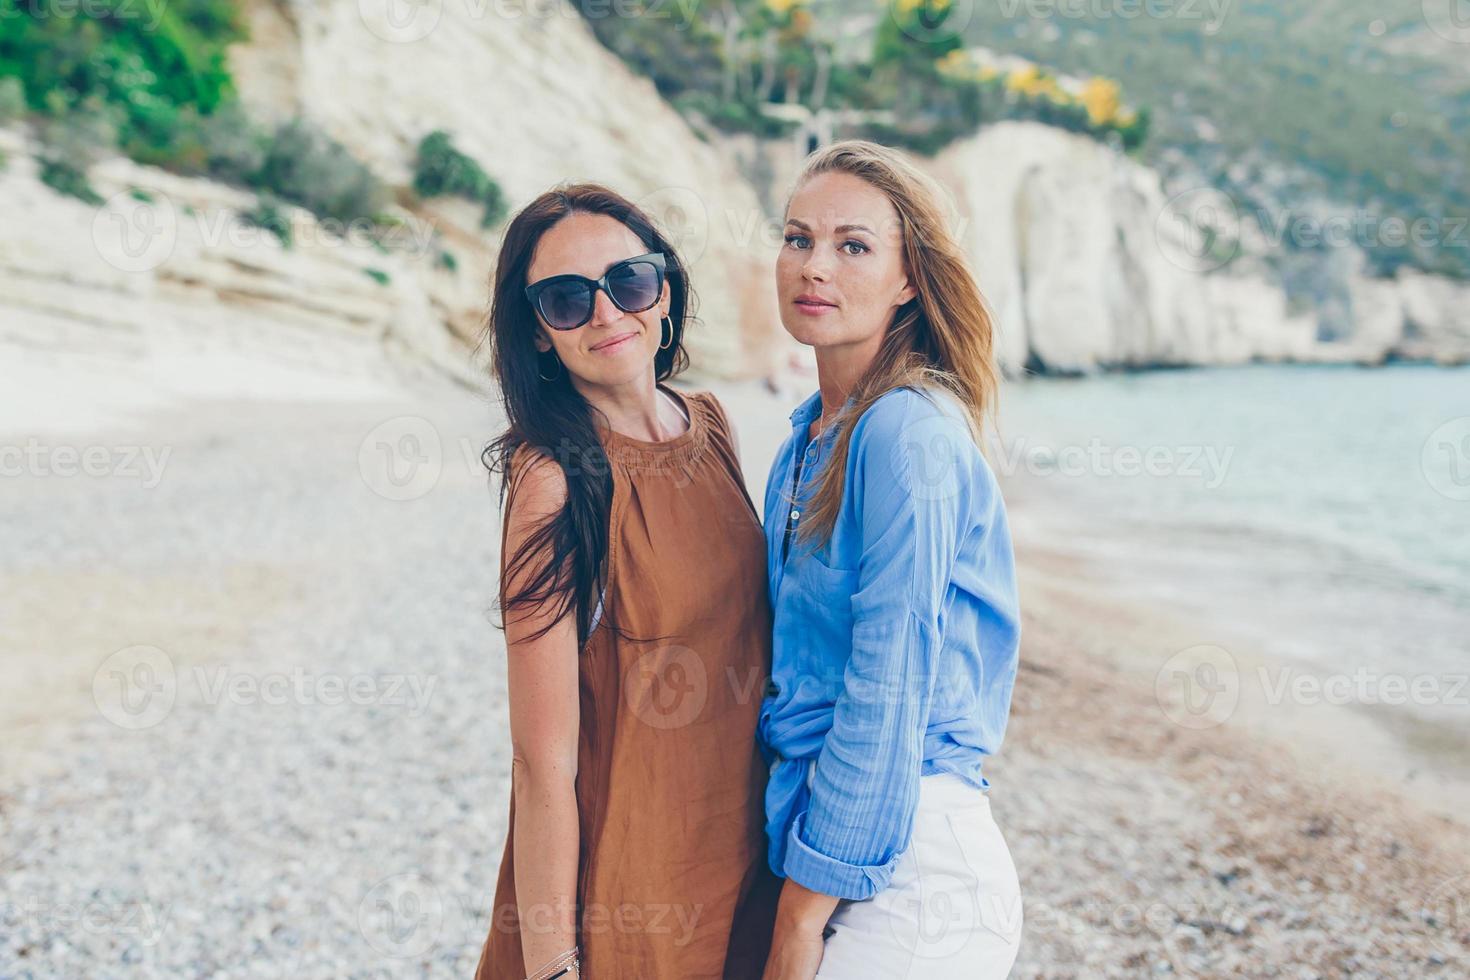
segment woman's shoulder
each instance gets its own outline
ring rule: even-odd
[[[942,433],[965,436],[963,441],[973,445],[966,412],[955,397],[947,391],[930,387],[899,386],[883,393],[869,406],[854,424],[853,439],[866,441],[879,440],[890,443],[904,442],[916,435]]]
[[[523,442],[512,454],[509,464],[507,506],[520,515],[537,515],[558,510],[565,501],[569,491],[565,473],[555,459],[542,448]],[[509,507],[511,500],[515,503],[515,507]]]
[[[722,418],[724,417],[724,407],[716,395],[708,389],[673,389],[692,406],[699,406]]]
[[[998,482],[971,428],[969,415],[956,396],[945,390],[931,387],[899,387],[883,393],[854,424],[851,458],[858,467],[864,458],[895,477],[906,479],[916,471],[926,474],[949,473],[956,478],[969,473],[969,483],[993,490]]]
[[[675,390],[684,399],[691,413],[699,412],[710,426],[728,438],[731,432],[730,420],[724,406],[718,397],[709,389],[687,390]]]

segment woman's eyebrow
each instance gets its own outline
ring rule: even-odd
[[[844,224],[834,229],[834,234],[841,234],[856,231],[866,232],[870,234],[874,234],[873,230],[864,225],[858,224]],[[804,222],[798,219],[788,218],[785,224],[794,226],[804,231],[811,231],[811,228]]]

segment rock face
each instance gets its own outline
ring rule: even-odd
[[[702,323],[690,336],[691,354],[703,370],[722,375],[763,374],[780,332],[767,272],[774,251],[757,194],[716,147],[700,140],[648,80],[637,76],[597,41],[579,13],[563,0],[526,0],[514,4],[429,2],[416,6],[388,0],[254,0],[246,5],[255,41],[231,50],[232,67],[243,99],[259,119],[300,114],[314,121],[395,186],[410,184],[416,146],[427,132],[443,128],[502,185],[514,210],[560,181],[602,181],[656,213],[691,267]],[[482,313],[496,244],[480,233],[472,211],[464,210],[456,239],[468,252],[460,272],[482,288],[464,318]],[[455,214],[441,210],[435,220],[453,226]]]
[[[1027,366],[1065,372],[1084,372],[1106,367],[1238,363],[1251,360],[1379,361],[1392,356],[1456,360],[1470,355],[1470,285],[1411,272],[1394,281],[1351,279],[1352,327],[1346,335],[1323,340],[1315,313],[1290,313],[1282,290],[1255,271],[1223,271],[1227,256],[1212,252],[1199,227],[1230,218],[1230,204],[1207,191],[1166,199],[1156,173],[1091,139],[1035,123],[1007,122],[989,127],[945,150],[930,167],[955,194],[955,224],[997,318],[999,359],[1010,374]]]
[[[106,202],[98,208],[58,194],[39,182],[34,145],[12,131],[0,133],[0,149],[10,158],[0,183],[0,342],[63,352],[141,357],[186,351],[227,351],[354,373],[399,373],[429,367],[469,381],[475,378],[464,348],[445,327],[453,312],[445,303],[472,299],[449,272],[434,267],[429,226],[405,215],[404,247],[385,254],[365,242],[331,233],[299,208],[290,213],[296,241],[288,252],[273,235],[240,221],[239,214],[255,203],[252,195],[208,181],[184,178],[115,157],[91,169],[91,181]]]
[[[701,140],[652,88],[600,45],[577,13],[564,3],[409,5],[369,0],[249,1],[243,4],[253,40],[230,51],[240,97],[261,122],[302,114],[341,142],[412,204],[394,211],[404,225],[387,252],[293,212],[296,242],[288,252],[271,236],[240,221],[255,195],[205,180],[187,179],[115,157],[92,168],[92,184],[109,203],[98,209],[57,194],[37,180],[36,147],[21,129],[0,130],[0,150],[9,157],[0,188],[0,337],[30,346],[146,353],[169,337],[193,344],[220,343],[339,363],[389,354],[478,384],[484,372],[467,354],[483,323],[499,232],[480,230],[478,208],[450,199],[415,202],[408,193],[417,142],[433,129],[444,129],[501,184],[513,209],[560,181],[603,180],[654,212],[691,266],[700,321],[687,336],[695,368],[709,376],[767,375],[790,351],[777,319],[769,273],[775,247],[756,194],[717,150]],[[445,249],[456,259],[452,271],[436,261]],[[416,10],[432,20],[400,18]]]
[[[691,265],[701,321],[688,337],[694,364],[706,376],[771,378],[811,353],[794,345],[780,326],[770,269],[781,240],[776,215],[801,160],[797,143],[699,135],[641,78],[600,45],[574,8],[563,2],[405,4],[391,0],[243,0],[253,40],[230,51],[241,99],[262,122],[302,114],[341,142],[399,192],[401,232],[386,251],[295,211],[293,249],[240,220],[256,199],[247,192],[113,159],[93,167],[92,182],[109,203],[98,209],[58,195],[37,180],[36,148],[20,129],[0,130],[0,215],[0,340],[62,350],[104,348],[145,353],[165,336],[195,344],[219,343],[321,362],[428,365],[474,384],[485,378],[468,351],[483,325],[498,232],[481,230],[477,208],[456,200],[417,201],[409,191],[417,142],[431,130],[444,129],[502,185],[514,209],[560,181],[598,179],[653,211]],[[1007,373],[1281,360],[1470,359],[1470,285],[1407,271],[1391,282],[1352,277],[1333,317],[1290,310],[1281,291],[1259,271],[1226,271],[1198,227],[1223,207],[1209,198],[1167,201],[1156,174],[1093,140],[1030,122],[991,125],[924,164],[952,191],[954,224],[997,316],[999,358]]]

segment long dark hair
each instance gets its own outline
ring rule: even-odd
[[[613,492],[612,475],[594,419],[594,410],[569,381],[566,369],[537,351],[533,340],[543,328],[524,294],[530,263],[541,237],[561,220],[575,213],[607,215],[627,226],[650,252],[664,253],[671,303],[672,341],[655,355],[655,378],[659,383],[679,374],[689,366],[682,339],[695,305],[684,263],[642,208],[599,183],[561,185],[540,195],[516,215],[507,227],[494,276],[491,306],[481,343],[490,345],[492,370],[499,387],[509,426],[485,448],[482,459],[492,474],[500,473],[500,506],[505,507],[512,480],[511,461],[523,445],[557,462],[565,476],[569,495],[563,508],[536,527],[506,564],[506,578],[525,584],[502,599],[502,617],[516,609],[556,601],[554,622],[575,611],[579,649],[589,637],[594,609],[602,590]],[[609,609],[601,617],[615,630]],[[541,637],[551,627],[545,626],[531,638]]]

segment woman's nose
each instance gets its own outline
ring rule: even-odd
[[[605,290],[599,289],[594,292],[594,311],[588,325],[594,326],[612,323],[622,318],[623,313],[613,302]]]
[[[817,250],[813,249],[809,253],[803,267],[803,275],[805,279],[813,281],[826,281],[829,276],[828,266],[825,258],[818,255]]]

